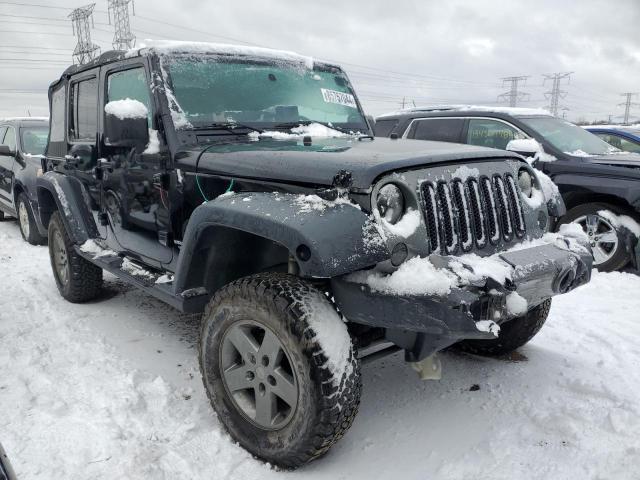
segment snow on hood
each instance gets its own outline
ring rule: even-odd
[[[162,54],[181,53],[187,53],[220,54],[234,56],[265,58],[276,60],[300,63],[311,69],[314,65],[314,61],[312,57],[302,55],[289,51],[272,49],[260,47],[217,43],[144,39],[140,46],[130,50],[124,55],[128,57],[143,53],[146,48]]]
[[[318,138],[346,138],[357,135],[356,133],[351,135],[318,123],[313,123],[306,125],[300,125],[291,129],[291,133],[288,132],[278,131],[251,132],[248,137],[255,140],[261,138],[272,138],[278,140],[287,140],[298,139],[305,136],[317,137]]]

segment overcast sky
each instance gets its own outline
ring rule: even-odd
[[[568,119],[608,119],[620,122],[624,109],[616,105],[624,100],[619,93],[640,91],[640,0],[547,0],[391,1],[386,0],[338,1],[246,0],[236,1],[136,0],[132,27],[140,42],[146,38],[245,43],[289,50],[340,63],[347,70],[368,113],[377,114],[398,109],[404,99],[406,105],[466,103],[495,105],[499,94],[508,90],[499,78],[516,75],[530,76],[521,90],[530,94],[530,99],[518,106],[537,107],[548,105],[544,93],[550,89],[550,82],[543,86],[543,73],[574,72],[562,88],[568,93],[560,103]],[[36,0],[7,2],[0,0],[0,115],[48,115],[46,88],[70,62],[75,42],[67,16],[72,8],[85,5],[82,1]],[[114,30],[107,23],[107,0],[96,0],[93,39],[104,51],[110,49]],[[631,111],[640,118],[640,106]]]

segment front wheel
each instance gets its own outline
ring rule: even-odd
[[[324,454],[351,426],[358,409],[361,387],[359,367],[346,326],[328,299],[319,291],[295,276],[273,273],[265,273],[244,278],[229,284],[216,293],[205,313],[199,345],[201,371],[206,391],[220,420],[231,436],[252,454],[279,467],[296,468]]]
[[[74,303],[81,303],[94,299],[101,290],[103,278],[102,269],[91,263],[82,257],[75,251],[73,243],[69,237],[59,212],[54,212],[50,221],[48,231],[50,260],[57,287],[61,295],[68,301]]]
[[[524,315],[508,321],[500,325],[500,332],[497,338],[489,340],[465,340],[458,343],[457,346],[460,350],[475,354],[486,356],[500,356],[510,353],[529,342],[539,331],[544,324],[548,316],[551,306],[551,298],[541,304],[531,309]]]
[[[38,231],[35,219],[32,212],[29,201],[25,193],[21,192],[18,196],[17,203],[18,221],[21,234],[24,240],[33,245],[43,245],[46,241],[46,237],[42,236]]]
[[[576,223],[581,226],[589,238],[594,260],[592,265],[600,271],[609,272],[621,269],[629,262],[630,256],[625,247],[625,241],[620,231],[611,221],[598,212],[608,211],[616,215],[623,215],[627,213],[616,206],[604,203],[598,203],[594,202],[576,206],[568,211],[560,220],[560,224]]]

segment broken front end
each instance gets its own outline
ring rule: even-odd
[[[373,268],[331,279],[336,305],[349,321],[380,329],[384,332],[384,341],[404,350],[407,362],[420,362],[447,347],[462,340],[491,340],[500,337],[500,327],[508,322],[522,317],[554,296],[566,293],[590,280],[592,258],[587,237],[575,226],[565,226],[560,233],[547,233],[554,218],[562,215],[565,206],[551,181],[522,161],[514,159],[505,161],[487,161],[394,173],[383,178],[373,187],[371,208],[378,231],[391,256]]]

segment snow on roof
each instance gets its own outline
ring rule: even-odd
[[[539,108],[501,107],[497,106],[488,106],[456,104],[452,105],[440,105],[416,107],[405,108],[398,111],[382,114],[377,118],[382,118],[392,116],[403,115],[408,113],[425,112],[450,111],[470,111],[483,112],[504,113],[516,116],[528,116],[533,115],[537,116],[541,115],[548,116],[550,115],[549,111]]]
[[[4,122],[13,121],[49,121],[49,117],[7,117],[5,118],[0,118],[0,121]]]
[[[160,53],[210,53],[249,57],[267,58],[276,60],[294,62],[303,64],[309,68],[313,68],[314,62],[313,57],[305,56],[290,51],[278,50],[261,47],[216,43],[183,41],[157,40],[145,39],[140,46],[126,52],[125,56],[129,57],[145,53],[145,50],[151,50]]]

